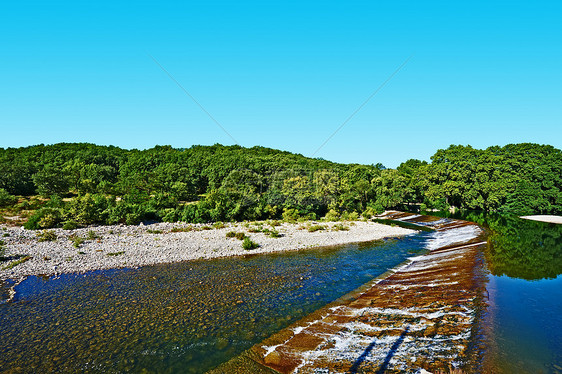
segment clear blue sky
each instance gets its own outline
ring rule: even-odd
[[[303,1],[230,1],[134,2],[106,1],[3,1],[0,8],[0,148],[61,142],[88,142],[132,148],[148,148],[161,143],[183,148],[196,144],[235,144],[148,56],[155,57],[242,146],[260,145],[310,155],[411,55],[411,61],[314,156],[340,162],[378,163],[393,167],[410,158],[428,159],[436,150],[454,144],[469,144],[477,148],[519,142],[532,142],[562,146],[562,1],[341,1],[336,3]]]

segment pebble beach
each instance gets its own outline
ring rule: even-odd
[[[4,243],[4,256],[10,259],[0,263],[0,280],[12,279],[20,280],[30,275],[43,275],[47,276],[65,273],[79,273],[93,270],[142,266],[147,265],[191,260],[265,253],[370,241],[391,237],[398,237],[416,233],[412,230],[364,221],[330,222],[282,223],[271,225],[267,222],[243,223],[227,223],[213,226],[200,224],[162,223],[131,226],[121,225],[92,227],[71,230],[55,229],[48,230],[50,239],[45,241],[44,231],[35,231],[17,227],[0,226],[0,238]],[[229,232],[243,234],[259,245],[256,249],[247,250],[242,248],[242,241],[234,237],[226,237]],[[277,233],[275,238],[270,234],[271,230]],[[80,237],[78,245],[76,239]]]

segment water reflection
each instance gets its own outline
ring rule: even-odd
[[[501,373],[547,373],[562,374],[562,225],[525,220],[511,215],[485,214],[478,212],[465,212],[454,215],[460,218],[476,222],[490,230],[488,247],[485,254],[490,273],[488,287],[491,296],[486,319],[488,332],[487,365],[486,372]]]
[[[553,279],[562,273],[562,225],[526,220],[513,215],[487,214],[480,212],[467,212],[454,214],[455,217],[478,223],[490,229],[489,244],[486,254],[487,265],[492,274],[498,276],[505,275],[512,278],[518,278],[528,280]]]

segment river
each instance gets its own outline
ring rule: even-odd
[[[424,249],[430,233],[421,232],[401,239],[391,239],[369,243],[274,254],[189,262],[65,275],[58,277],[30,277],[17,286],[14,300],[0,305],[0,372],[83,372],[202,373],[235,356],[274,333],[353,290]],[[482,341],[485,371],[496,373],[562,373],[562,225],[522,220],[514,216],[494,215],[471,212],[454,216],[478,223],[489,229],[488,245],[484,253],[489,273],[487,287],[489,295],[488,307],[482,321]],[[0,294],[6,297],[8,285],[4,284]]]
[[[356,288],[422,250],[426,232],[399,239],[390,239],[368,243],[282,253],[148,266],[137,269],[123,269],[64,275],[57,277],[30,277],[17,286],[14,301],[0,305],[0,371],[27,372],[88,372],[201,373],[233,357],[275,332]]]

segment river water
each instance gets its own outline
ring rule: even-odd
[[[148,266],[137,269],[124,269],[65,275],[58,277],[30,277],[16,287],[16,295],[13,301],[0,305],[0,372],[86,372],[201,373],[229,359],[309,313],[355,289],[422,250],[429,233],[423,232],[400,239],[391,239],[364,244],[306,250],[294,252]]]
[[[562,225],[552,224],[521,219],[516,216],[471,212],[454,215],[458,218],[476,222],[489,229],[488,245],[485,254],[489,274],[487,288],[490,294],[488,310],[484,321],[486,337],[486,371],[493,373],[527,373],[531,374],[550,373],[562,373]]]

